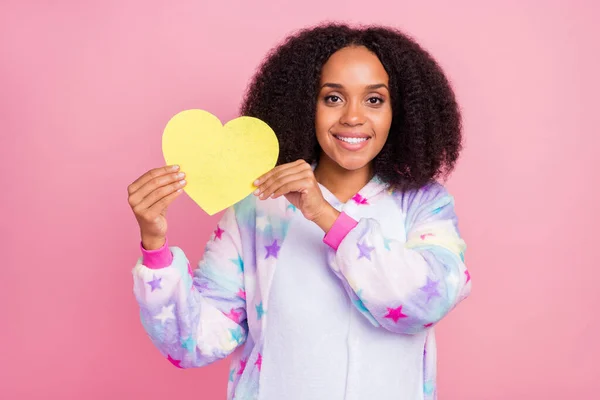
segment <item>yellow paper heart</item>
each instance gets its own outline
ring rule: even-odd
[[[240,201],[256,189],[252,182],[275,166],[279,152],[279,145],[275,133],[267,124],[259,119],[245,116],[234,119],[223,125],[217,117],[207,111],[196,109],[182,111],[172,117],[165,127],[162,139],[163,156],[168,165],[177,164],[186,175],[187,184],[184,190],[206,213],[213,215]]]

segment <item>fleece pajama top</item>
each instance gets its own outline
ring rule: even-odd
[[[201,367],[232,354],[227,400],[398,399],[432,400],[436,398],[436,350],[433,326],[470,294],[470,277],[464,263],[465,244],[459,234],[452,196],[440,184],[434,183],[417,190],[394,192],[376,177],[344,205],[324,187],[320,186],[325,198],[342,213],[325,238],[321,229],[307,219],[283,197],[261,201],[252,195],[225,211],[206,247],[198,268],[193,271],[183,251],[167,243],[161,249],[143,252],[133,270],[134,292],[140,307],[142,324],[152,341],[164,357],[179,368]]]

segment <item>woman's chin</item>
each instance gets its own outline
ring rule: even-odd
[[[356,171],[364,168],[368,166],[371,160],[366,160],[361,157],[345,157],[343,158],[339,158],[335,160],[338,165],[342,168],[348,171]]]

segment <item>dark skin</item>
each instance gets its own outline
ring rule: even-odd
[[[283,195],[311,221],[315,222],[324,232],[328,232],[340,213],[325,200],[318,185],[320,183],[331,191],[339,200],[345,203],[366,185],[373,175],[373,160],[383,147],[387,139],[392,119],[392,111],[388,83],[389,77],[379,59],[365,47],[345,47],[333,54],[323,67],[317,104],[315,123],[317,139],[322,150],[317,168],[313,172],[310,166],[302,160],[278,166],[258,179],[255,184],[258,188],[255,193],[260,199],[277,198]],[[362,142],[348,145],[339,137]]]
[[[386,142],[392,119],[392,113],[388,82],[389,78],[383,66],[375,55],[363,46],[343,48],[332,55],[322,68],[317,105],[315,123],[317,139],[322,150],[317,167],[313,173],[311,166],[302,160],[278,166],[259,178],[255,183],[258,189],[255,193],[260,199],[286,197],[288,201],[299,209],[307,219],[317,224],[324,232],[328,232],[339,215],[338,211],[326,201],[321,192],[318,183],[326,187],[342,202],[346,202],[366,185],[373,176],[373,160]],[[185,175],[177,166],[167,166],[149,170],[128,187],[128,199],[139,225],[143,247],[148,250],[158,249],[165,244],[167,227],[166,212],[169,205],[181,194],[186,183],[183,179]]]

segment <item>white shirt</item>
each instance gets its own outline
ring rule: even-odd
[[[327,265],[326,246],[322,241],[324,233],[318,226],[298,213],[290,227],[285,243],[280,250],[278,266],[275,272],[269,298],[269,322],[266,331],[259,396],[259,400],[393,400],[418,400],[423,398],[423,351],[426,334],[404,335],[390,332],[373,326],[352,304],[340,281]],[[351,201],[343,205],[321,184],[323,195],[339,211],[344,211],[357,220],[362,217],[376,218],[390,237],[404,239],[403,215],[390,215],[390,210],[398,210],[394,206],[383,201],[369,207],[359,207]]]

